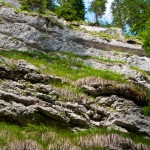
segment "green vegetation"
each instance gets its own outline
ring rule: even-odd
[[[96,150],[105,149],[99,145],[95,144],[96,136],[106,135],[111,134],[117,134],[123,136],[121,137],[129,138],[138,143],[140,142],[150,146],[150,140],[138,135],[132,134],[122,133],[117,131],[102,129],[89,129],[84,131],[78,132],[75,134],[66,128],[62,128],[54,125],[50,126],[38,125],[29,125],[25,126],[13,125],[6,123],[0,121],[0,149],[5,146],[9,146],[14,147],[22,144],[23,142],[28,141],[37,147],[45,150],[49,149],[53,149],[60,150],[64,148],[80,148],[84,150]],[[15,50],[9,51],[0,50],[0,55],[9,58],[16,60],[20,60],[21,59],[25,60],[39,68],[43,74],[54,75],[62,77],[68,80],[76,81],[77,79],[89,76],[93,76],[115,81],[118,81],[122,83],[126,81],[123,75],[119,74],[106,70],[98,70],[84,65],[82,59],[95,59],[101,62],[118,63],[125,64],[121,61],[115,61],[103,58],[104,57],[79,56],[69,53],[51,52],[47,54],[41,51],[19,51]],[[82,0],[72,0],[70,1],[60,0],[59,3],[61,5],[56,8],[56,13],[61,16],[70,21],[75,20],[84,20],[84,5]],[[84,97],[83,93],[80,89],[70,85],[57,85],[53,84],[62,96],[61,95],[59,101],[73,101],[77,102]],[[53,9],[52,1],[42,0],[34,1],[36,0],[21,0],[23,10],[31,11],[35,8],[37,8],[39,13],[45,13],[47,9]],[[140,25],[140,29],[137,28],[139,23],[135,24],[131,24],[132,30],[133,31],[141,34],[144,40],[144,48],[150,56],[150,40],[149,36],[150,32],[150,21],[148,20],[145,27],[141,26]],[[96,21],[98,24],[98,19],[104,13],[106,0],[104,0],[102,4],[101,1],[94,0],[91,5],[91,11],[95,12],[96,17]],[[112,12],[115,14],[121,13],[121,16],[116,15],[120,20],[117,20],[118,18],[114,18],[116,21],[116,25],[117,25],[123,28],[128,22],[124,18],[122,10],[124,11],[123,6],[116,3],[122,8],[117,12]],[[143,108],[144,115],[150,116],[150,91],[147,95],[147,100],[149,101],[149,105]],[[113,38],[118,38],[104,33],[94,33],[90,33],[110,40]],[[143,71],[135,67],[131,67],[131,69],[141,72],[144,76],[148,75]],[[89,138],[92,138],[93,143],[88,147]],[[14,66],[10,63],[9,66],[13,69]],[[51,19],[51,20],[57,24],[59,22]],[[39,38],[45,38],[44,34]],[[93,100],[93,99],[89,97],[89,100]],[[2,79],[0,83],[3,83]],[[115,11],[116,6],[114,6]],[[0,59],[0,64],[2,63]],[[63,91],[60,90],[63,89]]]
[[[68,129],[67,128],[59,127],[54,125],[50,127],[49,126],[39,125],[32,125],[22,126],[7,124],[9,123],[0,122],[0,148],[6,146],[16,148],[22,146],[21,148],[23,148],[23,144],[22,143],[26,141],[35,147],[38,148],[45,150],[51,149],[56,150],[60,150],[64,148],[68,149],[73,148],[80,148],[83,150],[91,150],[95,148],[99,149],[97,150],[103,149],[100,144],[102,142],[96,140],[100,140],[95,137],[99,136],[99,139],[103,134],[103,138],[107,139],[107,135],[112,134],[117,134],[122,137],[129,138],[136,142],[137,143],[142,143],[148,145],[150,145],[150,140],[138,135],[132,134],[122,133],[117,131],[104,129],[102,128],[92,129],[88,129],[84,131],[77,132],[76,134],[72,132]],[[89,143],[89,135],[93,141],[90,145]]]
[[[123,29],[124,31],[128,25],[129,28],[130,26],[130,32],[129,30],[130,35],[137,35],[143,39],[144,46],[143,46],[149,57],[150,55],[150,40],[149,36],[150,32],[150,20],[149,16],[150,12],[150,1],[148,0],[114,0],[114,2],[112,4],[113,23],[114,25]]]
[[[131,66],[129,67],[133,70],[137,70],[135,71],[142,73],[143,75],[143,76],[147,77],[147,73],[145,71],[133,66]]]
[[[105,59],[107,58],[101,57],[96,58],[98,57],[94,58],[102,62],[117,63],[124,64],[125,64],[125,62],[117,60]]]
[[[54,0],[20,0],[21,4],[22,4],[21,9],[23,10],[32,11],[36,11],[40,13],[45,14],[46,11],[49,10],[56,12],[56,14],[68,21],[79,20],[84,20],[85,13],[85,9],[84,5],[83,0],[58,0],[56,4],[56,1]]]
[[[78,56],[79,58],[86,59],[92,59],[96,60],[100,62],[113,63],[125,64],[125,62],[117,60],[113,60],[102,57],[86,56]],[[139,69],[141,72],[143,71]],[[145,73],[144,70],[143,73]]]
[[[143,111],[144,115],[149,116],[150,116],[150,90],[149,92],[148,90],[147,95],[148,106],[143,107]]]
[[[71,57],[75,57],[77,60],[77,58],[86,59],[94,59],[101,62],[115,63],[125,64],[125,62],[117,60],[113,60],[102,57],[100,57],[85,55],[81,56],[74,54],[66,52],[62,52],[62,54],[67,55],[69,55]]]
[[[113,38],[113,36],[112,35],[100,32],[92,32],[88,31],[89,34],[90,32],[90,34],[98,36],[98,37],[110,40],[114,39]]]
[[[4,2],[0,2],[1,5],[8,7],[13,7],[9,4]]]
[[[101,18],[104,13],[106,9],[106,0],[93,0],[91,3],[90,10],[89,8],[90,11],[95,13],[96,23],[99,24],[99,18]]]
[[[21,4],[21,9],[23,10],[32,11],[30,12],[35,11],[36,11],[40,13],[45,13],[47,9],[48,10],[54,11],[55,5],[54,6],[55,1],[53,0],[19,0]]]
[[[84,0],[58,0],[59,6],[56,7],[56,13],[60,16],[64,18],[65,20],[69,21],[78,20],[78,21],[80,20],[84,20],[85,14],[85,7],[83,1]]]
[[[113,22],[114,20],[113,24],[124,29],[126,25],[129,25],[131,29],[131,31],[135,34],[137,34],[145,29],[145,24],[148,18],[149,18],[149,14],[150,10],[149,8],[150,6],[150,2],[146,0],[147,1],[143,0],[114,0],[114,2],[112,4]],[[135,4],[136,2],[136,6]]]
[[[111,72],[111,71],[104,70],[100,70],[94,69],[91,67],[85,66],[80,59],[77,59],[76,56],[75,56],[71,54],[65,55],[56,52],[47,54],[42,52],[36,51],[25,51],[23,52],[14,50],[10,52],[1,50],[0,52],[0,56],[1,55],[5,57],[16,59],[16,60],[23,59],[31,63],[37,67],[45,74],[50,74],[66,78],[66,79],[77,80],[77,79],[89,76],[94,76],[116,81],[125,82],[124,77],[123,75]]]
[[[22,7],[21,5],[21,9],[29,11],[32,11],[37,9],[39,13],[44,13],[46,9],[47,5],[47,0],[20,0]]]
[[[146,23],[146,27],[143,33],[142,32],[143,42],[143,47],[150,58],[150,35],[149,37],[150,33],[150,18],[149,18]]]

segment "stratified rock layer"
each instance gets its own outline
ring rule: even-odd
[[[34,65],[30,64],[23,60],[19,61],[12,60],[1,57],[1,63],[0,76],[1,80],[0,89],[0,118],[7,119],[13,121],[19,122],[21,124],[45,122],[46,123],[50,123],[54,121],[66,126],[77,127],[107,127],[112,128],[126,132],[134,132],[150,136],[150,118],[143,116],[139,107],[140,103],[137,102],[142,101],[144,104],[145,97],[144,92],[137,89],[132,90],[132,86],[118,83],[107,81],[101,79],[101,85],[99,79],[96,85],[96,79],[91,77],[90,80],[83,79],[76,81],[76,85],[85,90],[85,93],[87,93],[94,97],[92,101],[86,96],[76,102],[67,100],[68,101],[60,101],[59,98],[63,96],[61,92],[55,87],[49,84],[52,80],[58,83],[63,83],[63,81],[60,77],[42,75],[38,69]],[[138,90],[133,93],[134,90]],[[134,104],[136,103],[139,105]]]
[[[71,52],[80,55],[85,55],[101,57],[107,58],[109,59],[123,61],[130,65],[137,67],[140,69],[150,72],[150,59],[145,56],[145,52],[141,49],[141,45],[131,44],[125,43],[114,39],[109,41],[99,37],[93,36],[87,33],[77,31],[66,28],[65,24],[66,24],[64,20],[58,19],[56,15],[51,15],[47,17],[43,17],[36,15],[30,15],[26,13],[18,13],[12,8],[5,7],[1,5],[0,8],[0,48],[5,49],[15,49],[24,50],[29,49],[49,51],[60,51]],[[119,53],[109,50],[120,50],[124,52],[128,52],[132,54],[123,53]],[[136,54],[138,55],[131,55]]]
[[[132,69],[133,66],[148,72],[150,72],[150,58],[145,57],[145,53],[141,48],[141,43],[131,44],[134,41],[123,42],[121,34],[120,36],[121,40],[96,37],[86,32],[81,32],[69,29],[66,26],[66,22],[54,15],[44,17],[36,15],[30,15],[27,13],[19,13],[12,8],[10,8],[0,5],[0,48],[11,51],[11,49],[26,50],[43,50],[47,52],[51,51],[70,52],[83,56],[87,55],[93,57],[86,59],[79,58],[78,60],[82,60],[85,64],[93,67],[97,69],[113,71],[125,75],[128,81],[130,80],[133,84],[124,84],[93,77],[84,78],[71,83],[74,88],[78,87],[83,90],[85,94],[73,96],[70,90],[56,87],[52,83],[57,83],[62,84],[67,82],[59,77],[41,74],[40,70],[33,65],[23,60],[13,60],[0,57],[0,120],[7,120],[19,123],[23,125],[30,123],[35,123],[50,124],[54,122],[60,125],[71,127],[73,131],[82,130],[79,128],[98,127],[106,127],[109,129],[119,130],[123,132],[133,132],[150,137],[150,117],[146,117],[142,114],[141,107],[147,105],[145,88],[150,88],[149,77],[138,70]],[[142,144],[136,144],[129,140],[112,134],[106,135],[100,135],[96,134],[85,137],[81,137],[78,142],[80,146],[88,149],[93,146],[101,146],[111,150],[122,150],[126,149],[145,150],[149,150],[149,147],[147,147]],[[29,149],[33,150],[42,149],[36,142],[28,140],[24,142],[16,141],[9,144],[7,149]],[[50,144],[48,149],[58,149],[56,144],[60,145],[61,149],[66,149],[65,143],[58,141],[58,143]],[[16,7],[21,7],[17,0],[1,0],[14,5]],[[140,89],[134,86],[135,83],[144,86]],[[114,34],[114,32],[120,33],[120,31],[113,29],[110,34]],[[77,146],[70,148],[75,150],[79,150],[81,149]],[[105,61],[98,60],[99,56],[101,59],[105,58]],[[105,32],[110,33],[109,28]],[[115,52],[117,50],[121,50],[121,52]],[[126,53],[121,53],[124,52],[130,52],[130,54]],[[107,58],[109,62],[105,62]],[[99,30],[100,28],[95,29]]]

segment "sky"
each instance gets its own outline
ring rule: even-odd
[[[108,21],[106,22],[111,23],[112,19],[111,10],[110,11],[111,3],[114,1],[112,0],[107,0],[106,9],[104,16],[102,18],[103,21]],[[86,16],[86,20],[90,22],[94,22],[95,20],[95,18],[94,13],[87,12]],[[90,2],[93,0],[84,0],[86,9],[88,9],[90,5]]]

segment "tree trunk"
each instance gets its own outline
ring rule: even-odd
[[[99,25],[98,15],[95,15],[96,21],[96,25]]]

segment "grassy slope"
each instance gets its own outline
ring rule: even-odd
[[[63,145],[67,145],[69,147],[79,147],[83,149],[87,149],[81,144],[78,144],[90,136],[95,136],[104,134],[115,133],[120,135],[124,137],[132,138],[135,142],[140,142],[145,144],[150,145],[150,140],[146,139],[141,136],[137,136],[132,134],[124,134],[119,132],[113,131],[108,131],[105,129],[91,129],[74,134],[70,131],[66,129],[59,128],[53,127],[48,127],[41,125],[29,125],[25,127],[22,127],[18,125],[13,125],[6,123],[0,122],[0,148],[5,146],[9,144],[15,145],[15,141],[24,141],[29,140],[32,142],[34,141],[45,150],[49,147],[55,148],[56,145],[58,147],[55,149],[61,150]],[[94,69],[90,67],[84,66],[80,59],[76,56],[72,54],[66,53],[52,53],[46,54],[42,52],[36,52],[30,51],[22,52],[14,50],[10,52],[0,50],[0,55],[5,57],[14,59],[18,60],[22,59],[27,61],[38,67],[44,74],[50,74],[60,76],[68,79],[73,81],[83,77],[92,76],[96,76],[101,77],[105,79],[113,80],[121,82],[126,82],[122,75],[114,73],[109,71],[99,70]],[[95,145],[93,144],[89,149],[98,150],[103,149],[99,146]],[[102,61],[104,59],[99,59]]]
[[[58,53],[53,53],[45,54],[41,52],[37,52],[29,51],[24,52],[14,51],[16,50],[9,52],[0,50],[0,55],[4,56],[5,57],[14,59],[18,60],[22,59],[27,61],[30,63],[31,63],[37,67],[41,70],[43,74],[50,74],[55,75],[66,78],[72,80],[77,80],[77,79],[89,76],[94,76],[116,81],[125,82],[124,76],[120,74],[115,73],[110,71],[104,70],[100,70],[94,69],[90,67],[84,65],[81,60],[77,58],[77,56],[67,53],[63,55],[64,54]]]
[[[100,70],[94,69],[83,64],[82,59],[88,59],[90,58],[95,59],[98,61],[108,62],[115,63],[122,63],[117,61],[117,62],[110,60],[102,58],[95,58],[88,56],[79,56],[69,53],[57,53],[59,52],[51,53],[47,54],[42,52],[36,51],[23,51],[23,52],[15,50],[9,51],[0,50],[0,55],[5,57],[10,58],[17,60],[19,60],[23,59],[39,68],[42,72],[44,74],[49,74],[59,76],[65,79],[72,81],[76,81],[77,79],[89,76],[102,77],[100,78],[116,81],[123,83],[127,82],[126,81],[123,75],[109,71],[105,70]],[[144,113],[147,115],[149,115],[150,105],[149,106],[144,108]],[[79,94],[80,92],[80,90],[74,88],[72,89],[75,93]],[[63,88],[69,88],[69,89],[73,87],[68,87],[63,85]],[[150,100],[150,98],[149,93],[147,99]],[[132,69],[137,69],[135,67]],[[141,73],[145,74],[145,72],[143,72]],[[137,70],[141,72],[141,70]],[[57,85],[55,86],[59,86],[61,85]]]

